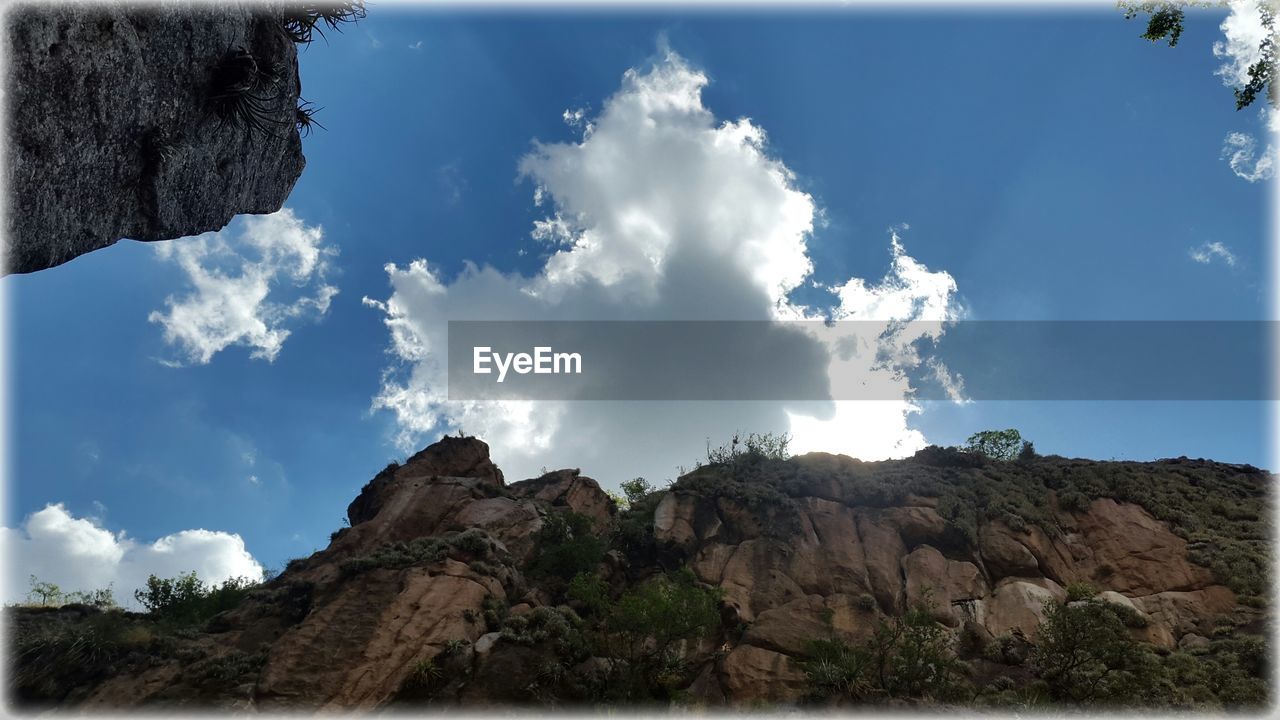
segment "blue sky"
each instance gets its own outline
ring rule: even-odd
[[[553,12],[459,14],[375,7],[364,22],[300,52],[304,97],[319,106],[324,127],[303,141],[308,165],[287,204],[303,224],[322,227],[326,246],[337,248],[324,281],[339,290],[325,314],[293,323],[273,363],[233,344],[203,364],[165,365],[183,356],[148,316],[190,289],[181,268],[148,244],[123,242],[55,269],[0,281],[11,305],[11,475],[7,527],[52,503],[63,503],[68,514],[144,542],[194,527],[239,534],[253,557],[270,567],[324,546],[362,484],[388,461],[406,456],[396,413],[371,409],[386,370],[402,365],[388,353],[387,315],[361,298],[385,301],[393,293],[384,265],[424,258],[446,284],[471,262],[533,278],[552,252],[529,233],[548,212],[517,168],[535,141],[573,144],[583,137],[562,115],[576,107],[598,116],[629,68],[650,68],[666,45],[709,79],[700,101],[720,121],[745,117],[768,134],[766,154],[794,172],[793,188],[810,195],[825,219],[806,240],[814,280],[827,284],[884,276],[893,258],[887,229],[897,226],[909,257],[955,280],[954,302],[975,319],[1267,319],[1267,182],[1246,182],[1222,158],[1225,136],[1264,133],[1256,111],[1235,112],[1211,49],[1222,14],[1194,15],[1176,50],[1138,39],[1142,27],[1109,8],[1066,13],[968,12],[679,13]],[[930,442],[953,445],[980,428],[1017,426],[1044,452],[1108,459],[1188,455],[1268,465],[1266,409],[1262,403],[930,403],[906,421]],[[629,477],[625,469],[568,461],[611,487]],[[1190,254],[1213,243],[1230,252],[1199,263]],[[804,286],[793,293],[798,302],[821,303],[823,292]],[[737,428],[726,423],[702,434],[720,440]],[[671,468],[694,457],[660,457]]]

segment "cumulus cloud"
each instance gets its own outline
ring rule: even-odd
[[[383,313],[395,362],[386,372],[374,406],[394,413],[400,429],[399,442],[406,450],[449,428],[485,437],[510,477],[530,477],[539,467],[576,466],[609,484],[641,474],[660,480],[705,452],[707,439],[717,443],[737,430],[791,432],[796,450],[821,449],[876,459],[910,453],[926,442],[906,421],[916,408],[903,370],[921,363],[913,343],[938,337],[958,313],[955,281],[945,272],[932,271],[907,254],[898,234],[891,234],[889,271],[877,282],[854,278],[826,288],[831,302],[815,309],[792,303],[791,293],[810,281],[814,268],[806,247],[821,214],[813,198],[798,187],[794,173],[769,151],[765,130],[748,119],[719,121],[701,99],[709,78],[672,52],[647,69],[626,71],[620,88],[592,119],[573,111],[564,118],[582,134],[573,142],[539,143],[519,162],[519,174],[533,184],[535,202],[549,213],[533,224],[531,236],[548,250],[544,265],[533,277],[468,264],[458,276],[446,279],[427,259],[386,266],[393,294],[385,300],[365,298],[365,303]],[[867,402],[468,402],[446,399],[446,321],[451,320],[834,320],[835,324],[809,323],[807,341],[823,347],[830,364],[814,368],[838,388],[840,382],[885,384],[902,400]],[[853,321],[884,323],[876,333],[849,331]]]
[[[1202,264],[1209,264],[1216,261],[1223,261],[1226,265],[1234,267],[1238,260],[1235,254],[1223,243],[1219,241],[1212,241],[1190,249],[1189,256],[1193,261]]]
[[[1232,0],[1229,4],[1230,11],[1219,27],[1225,38],[1214,43],[1213,52],[1222,62],[1216,72],[1227,86],[1241,87],[1249,83],[1249,68],[1261,59],[1261,45],[1267,38],[1269,29],[1264,22],[1262,14],[1262,3],[1257,0]]]
[[[156,244],[160,259],[180,266],[190,285],[185,295],[165,298],[166,310],[150,312],[149,321],[162,325],[164,341],[176,347],[182,359],[167,364],[208,364],[215,354],[233,345],[251,348],[251,357],[274,362],[290,333],[289,326],[303,319],[324,317],[338,289],[326,281],[329,260],[337,251],[325,243],[322,227],[308,226],[288,208],[267,216],[247,216],[239,220],[239,233],[224,231]]]
[[[220,582],[237,576],[256,580],[262,577],[263,567],[249,554],[240,535],[201,529],[183,530],[146,544],[103,528],[97,519],[74,517],[62,504],[51,504],[28,516],[20,528],[0,527],[0,550],[5,554],[7,571],[5,603],[25,600],[30,575],[58,585],[65,591],[88,591],[112,586],[118,602],[133,606],[132,591],[145,585],[148,576],[172,577],[193,570],[206,582]]]
[[[1222,156],[1236,175],[1250,182],[1269,180],[1274,176],[1277,152],[1275,147],[1269,144],[1259,155],[1256,140],[1249,134],[1233,132],[1226,137],[1222,151]]]

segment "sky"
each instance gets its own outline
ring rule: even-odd
[[[1231,91],[1256,32],[1247,3],[1234,11],[1192,15],[1177,49],[1149,43],[1113,7],[1053,12],[983,11],[442,11],[374,6],[366,19],[299,52],[303,91],[323,125],[303,141],[308,165],[282,212],[237,220],[221,233],[163,243],[123,242],[48,271],[0,279],[9,307],[9,497],[0,540],[10,555],[7,600],[22,596],[31,573],[73,589],[112,585],[122,600],[147,577],[195,569],[206,579],[255,574],[324,547],[362,485],[383,466],[458,430],[485,438],[509,481],[536,476],[544,468],[577,467],[609,489],[637,475],[661,484],[737,431],[788,432],[795,451],[827,450],[869,459],[906,456],[927,444],[958,444],[978,429],[1016,427],[1043,452],[1104,460],[1186,456],[1269,466],[1267,407],[1263,402],[910,402],[908,381],[892,378],[904,399],[871,403],[538,402],[490,405],[444,401],[440,363],[445,319],[533,319],[1270,320],[1267,201],[1275,155],[1262,111],[1235,111]],[[906,350],[928,324],[886,340],[899,368],[921,368]],[[866,362],[815,336],[834,373]]]

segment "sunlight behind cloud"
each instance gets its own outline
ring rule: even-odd
[[[386,267],[393,291],[388,300],[364,299],[384,315],[396,364],[386,370],[374,407],[394,412],[399,429],[398,442],[405,451],[447,428],[476,434],[491,442],[496,459],[515,478],[533,475],[538,467],[574,464],[608,483],[642,474],[661,478],[704,452],[707,439],[716,442],[738,430],[795,433],[794,447],[853,453],[868,459],[906,455],[926,444],[922,434],[908,427],[911,388],[900,370],[920,364],[912,343],[941,335],[945,322],[959,317],[954,279],[946,272],[932,271],[907,254],[897,234],[890,235],[891,266],[878,283],[853,278],[828,289],[830,305],[814,308],[793,304],[789,295],[808,282],[815,268],[806,248],[820,214],[813,197],[798,188],[793,171],[769,152],[765,130],[747,118],[719,121],[701,99],[708,77],[671,51],[646,70],[629,69],[596,118],[575,117],[581,138],[576,142],[540,143],[519,162],[520,175],[534,183],[535,202],[551,208],[530,233],[550,251],[540,272],[530,277],[469,265],[454,279],[445,278],[425,259]],[[692,403],[457,402],[445,400],[446,322],[453,320],[817,320],[887,320],[886,331],[855,349],[839,325],[807,338],[822,347],[831,364],[810,368],[817,377],[861,378],[888,385],[902,401],[871,403],[796,402]]]

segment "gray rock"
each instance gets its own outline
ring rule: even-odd
[[[1178,649],[1185,651],[1191,651],[1199,649],[1206,648],[1211,644],[1209,639],[1203,636],[1193,633],[1188,633],[1181,638],[1178,643]]]
[[[474,652],[479,655],[483,655],[489,653],[501,638],[501,632],[491,632],[485,634],[478,638],[474,645]]]
[[[52,267],[125,238],[160,241],[220,229],[237,213],[271,213],[281,208],[305,165],[295,121],[300,86],[295,46],[283,32],[280,7],[259,3],[133,7],[105,3],[100,5],[26,4],[6,9],[3,34],[10,118],[6,132],[7,272],[23,273]],[[256,66],[257,72],[240,74],[254,79],[263,128],[256,130],[220,111],[215,98],[236,51],[242,51],[239,68]]]

